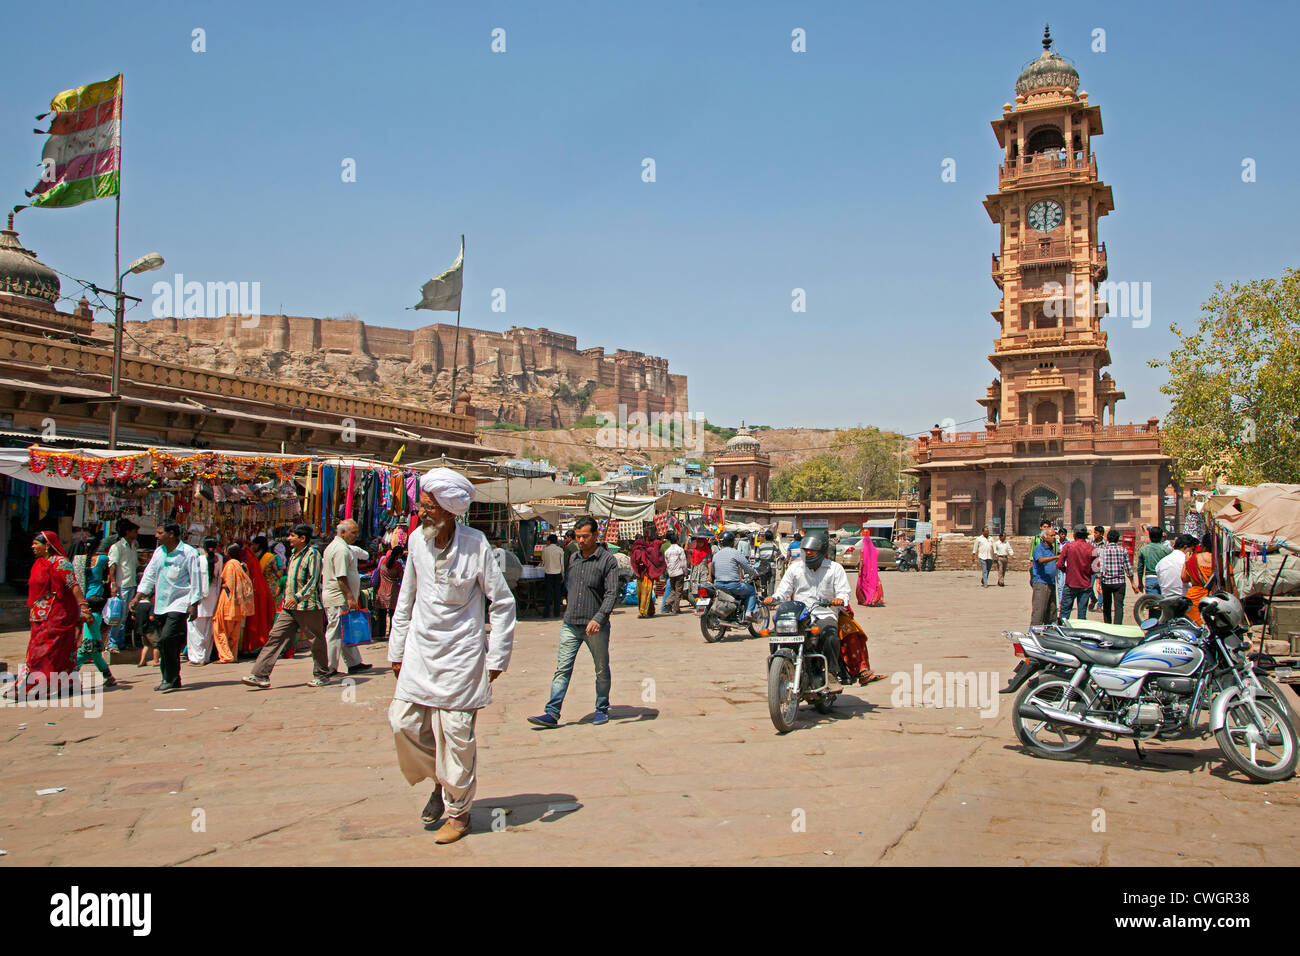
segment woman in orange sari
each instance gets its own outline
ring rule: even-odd
[[[1182,573],[1182,581],[1188,584],[1185,596],[1192,604],[1185,615],[1198,625],[1202,623],[1201,615],[1197,606],[1200,600],[1210,594],[1212,590],[1218,586],[1213,564],[1214,536],[1212,532],[1207,532],[1201,541],[1201,549],[1186,561]]]
[[[226,559],[221,571],[221,590],[213,617],[213,639],[220,663],[234,663],[239,656],[245,620],[256,609],[252,583],[247,570],[239,557],[243,552],[238,544],[230,544],[226,550]]]
[[[35,562],[29,578],[29,607],[30,637],[22,682],[15,689],[15,695],[34,692],[47,697],[57,675],[66,675],[72,671],[82,631],[82,623],[92,621],[90,606],[75,579],[72,566],[54,532],[42,531],[36,535],[32,545]]]
[[[275,614],[275,604],[260,561],[251,547],[244,547],[243,558],[253,587],[254,597],[254,611],[245,622],[243,648],[245,652],[259,651],[266,643]]]

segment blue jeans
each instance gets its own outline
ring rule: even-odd
[[[992,559],[980,559],[981,569],[981,584],[987,587],[989,574],[993,565]]]
[[[1064,590],[1064,598],[1061,608],[1061,618],[1069,619],[1071,610],[1077,602],[1077,619],[1086,619],[1088,607],[1088,596],[1092,594],[1091,587],[1076,588],[1067,585]]]
[[[1150,595],[1160,595],[1160,590],[1158,577],[1153,574],[1147,574],[1144,578],[1144,593]]]
[[[120,588],[119,593],[123,603],[123,611],[122,616],[118,623],[110,628],[108,641],[110,650],[122,650],[125,633],[125,623],[130,613],[126,609],[136,592],[136,587]]]
[[[730,582],[716,582],[716,586],[738,600],[745,599],[745,614],[749,616],[753,615],[757,608],[757,594],[755,588],[747,582]]]
[[[545,708],[547,714],[558,720],[573,670],[578,648],[585,642],[591,651],[595,673],[596,695],[596,711],[607,714],[610,704],[611,674],[609,664],[609,642],[610,630],[608,620],[595,636],[586,636],[585,629],[562,623],[560,631],[561,637],[557,658],[557,665],[551,688],[551,696]]]

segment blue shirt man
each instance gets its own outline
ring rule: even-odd
[[[1031,567],[1031,582],[1040,582],[1055,587],[1057,572],[1056,553],[1053,547],[1041,541],[1033,550],[1033,561]],[[1052,557],[1052,560],[1044,562],[1040,559]]]
[[[1031,613],[1031,626],[1053,623],[1058,619],[1058,603],[1056,582],[1058,575],[1057,560],[1058,556],[1055,546],[1055,534],[1051,528],[1046,528],[1032,550],[1030,573],[1032,594]]]
[[[719,588],[739,600],[745,600],[745,620],[749,621],[757,608],[757,593],[753,586],[742,579],[742,570],[751,574],[756,574],[755,570],[738,550],[728,544],[720,549],[713,557],[712,562],[714,580]]]

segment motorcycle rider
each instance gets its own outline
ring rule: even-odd
[[[743,578],[745,573],[757,577],[757,572],[735,547],[736,535],[728,530],[719,537],[720,549],[713,555],[712,566],[714,581],[718,588],[726,592],[736,599],[745,601],[745,609],[742,623],[749,623],[752,619],[758,603],[756,589]]]
[[[846,574],[841,564],[826,560],[828,545],[826,535],[819,530],[806,533],[802,541],[802,559],[792,562],[785,572],[774,594],[766,599],[765,604],[794,600],[811,607],[830,590],[834,595],[830,602],[832,607],[839,608],[846,605],[850,592]],[[832,693],[843,691],[842,683],[847,679],[840,656],[840,643],[837,625],[823,624],[819,637],[820,651],[828,660],[827,690]]]

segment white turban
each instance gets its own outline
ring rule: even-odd
[[[467,511],[474,495],[473,486],[470,481],[460,474],[448,468],[433,468],[420,478],[420,490],[431,494],[442,508],[457,517]]]

